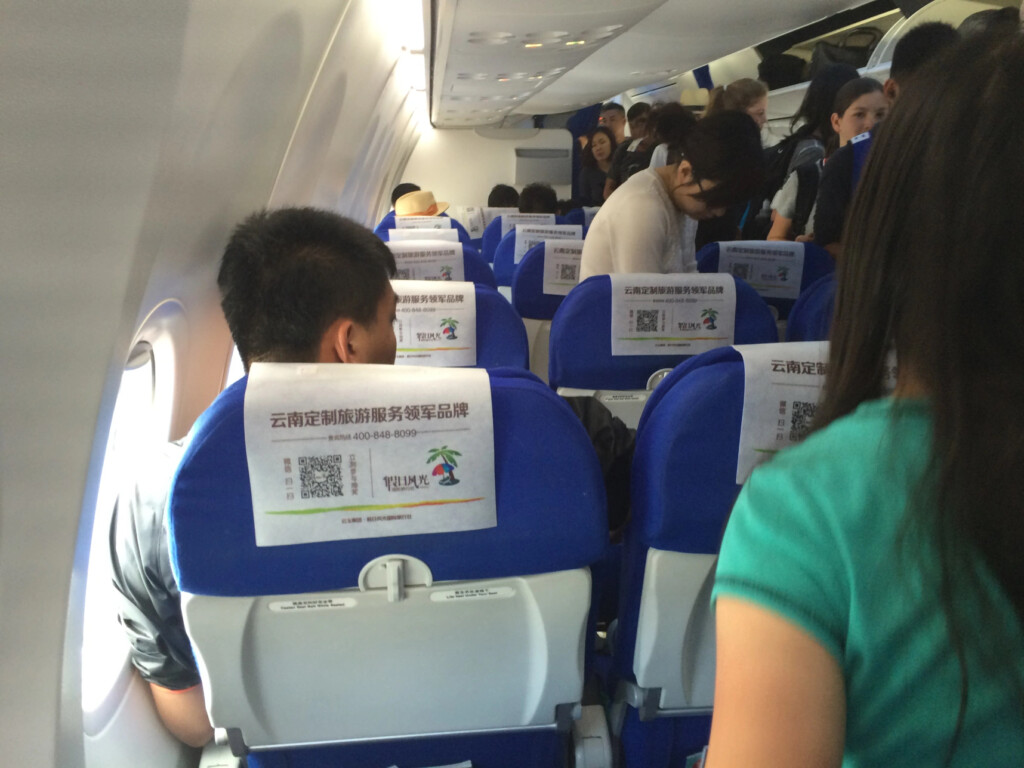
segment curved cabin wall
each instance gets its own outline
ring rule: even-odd
[[[218,257],[233,225],[247,213],[270,204],[312,204],[333,207],[369,225],[380,211],[380,201],[410,154],[418,134],[411,95],[396,68],[401,52],[381,17],[389,4],[374,0],[307,1],[237,0],[149,3],[45,3],[19,0],[6,4],[0,32],[0,134],[4,135],[0,277],[0,590],[0,735],[5,763],[73,768],[83,765],[80,652],[83,584],[100,468],[120,376],[133,341],[152,309],[170,298],[180,303],[186,318],[174,343],[179,355],[172,433],[180,436],[221,388],[232,347],[218,307],[215,282]]]

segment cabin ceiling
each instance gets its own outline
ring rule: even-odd
[[[834,14],[864,4],[864,0],[776,0],[757,4],[744,0],[469,0],[436,0],[431,81],[431,120],[438,128],[498,125],[511,116],[567,112],[606,100],[611,96],[677,75]]]

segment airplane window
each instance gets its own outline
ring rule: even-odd
[[[226,388],[245,375],[244,367],[242,361],[238,352],[237,347],[232,347],[232,352],[224,387]]]
[[[147,443],[166,439],[168,427],[166,413],[157,408],[155,400],[157,369],[153,347],[142,341],[133,350],[122,376],[104,458],[90,548],[85,603],[82,654],[82,703],[87,731],[93,731],[88,724],[95,721],[97,730],[103,727],[109,715],[104,705],[112,706],[121,698],[113,694],[127,685],[129,679],[128,646],[124,632],[116,620],[117,606],[112,585],[109,552],[109,531],[113,509],[124,473],[131,471],[131,460]]]

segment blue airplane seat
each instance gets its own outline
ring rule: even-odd
[[[489,263],[493,263],[495,251],[502,238],[502,231],[501,216],[496,216],[485,228],[481,240],[481,256]]]
[[[737,241],[729,245],[740,246],[749,244],[753,247],[789,249],[802,260],[802,273],[799,289],[801,293],[812,284],[823,277],[835,273],[835,261],[825,249],[811,242],[803,243],[772,241]],[[708,243],[696,255],[699,273],[715,273],[720,271],[720,259],[721,243]],[[742,278],[747,280],[762,296],[767,304],[777,310],[780,320],[787,320],[797,299],[765,296],[754,275],[737,274]]]
[[[675,369],[655,390],[638,429],[632,480],[632,519],[625,539],[619,615],[613,666],[618,683],[612,729],[620,734],[626,768],[675,768],[708,743],[714,682],[714,629],[710,601],[714,566],[728,515],[740,487],[736,484],[737,458],[744,393],[744,363],[738,350],[725,346],[691,358]]]
[[[388,242],[390,237],[389,230],[396,228],[394,211],[393,210],[383,217],[381,221],[374,230],[374,234],[378,236],[383,242]],[[471,240],[467,231],[464,226],[455,219],[451,219],[451,228],[455,229],[458,233],[459,242],[465,245],[471,245]],[[447,214],[442,213],[441,216],[448,218]]]
[[[792,309],[786,329],[786,341],[825,341],[829,339],[834,311],[836,284],[836,279],[834,273],[821,278],[803,290]]]
[[[565,766],[569,733],[589,717],[576,722],[583,685],[584,632],[590,600],[589,564],[603,556],[608,536],[601,470],[585,431],[565,402],[524,371],[488,371],[493,416],[496,526],[474,530],[257,547],[246,443],[245,402],[248,376],[226,389],[197,421],[171,490],[169,513],[171,556],[213,723],[225,731],[235,754],[248,753],[249,768],[326,768],[330,766],[438,766],[470,760],[476,767]],[[379,586],[364,578],[365,566],[382,558],[407,565]],[[331,382],[340,402],[367,386],[357,379]],[[468,372],[451,370],[452,392]]]
[[[677,354],[661,355],[611,355],[611,321],[612,295],[610,278],[606,274],[587,278],[569,292],[554,316],[551,328],[549,382],[552,387],[619,390],[645,390],[650,375],[660,369],[673,368],[690,356]],[[742,280],[735,278],[736,288],[735,345],[778,342],[778,332],[770,310],[758,294]]]
[[[394,221],[396,214],[394,209],[392,207],[382,218],[374,228],[375,233],[377,229],[389,229],[394,228]]]
[[[545,244],[538,244],[528,250],[519,264],[515,266],[511,282],[513,305],[524,319],[551,320],[564,299],[564,295],[544,294],[543,289],[545,254]]]
[[[500,240],[494,252],[493,259],[493,269],[497,284],[503,286],[510,286],[515,268],[514,257],[516,230],[511,228]]]
[[[529,369],[530,356],[528,339],[522,318],[502,295],[492,288],[476,284],[476,302],[477,368],[517,367],[523,369]]]
[[[490,266],[481,256],[478,250],[471,245],[462,244],[464,272],[466,281],[491,288],[497,290],[497,285],[493,271]]]
[[[568,211],[564,217],[565,223],[571,224],[586,225],[585,211],[581,208],[575,208]]]

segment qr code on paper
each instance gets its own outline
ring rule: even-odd
[[[739,262],[732,264],[730,270],[732,275],[741,279],[748,280],[749,278],[751,266],[749,263]]]
[[[578,281],[578,274],[579,264],[558,264],[558,279],[568,281]]]
[[[793,442],[797,442],[803,439],[809,433],[817,407],[817,403],[812,403],[797,401],[792,401],[792,418],[789,439]]]
[[[636,310],[636,332],[657,332],[659,328],[660,310]]]
[[[410,279],[411,271],[407,267],[406,269],[396,269],[395,275],[394,279],[401,280],[406,280]]]
[[[298,461],[300,478],[300,491],[302,499],[317,498],[325,498],[343,496],[343,463],[344,457],[340,455],[299,457]]]

